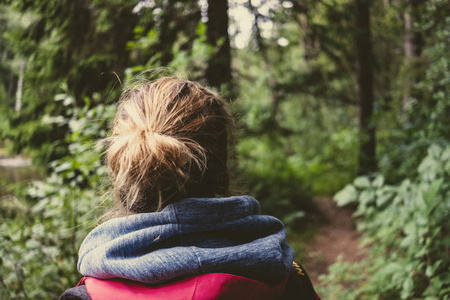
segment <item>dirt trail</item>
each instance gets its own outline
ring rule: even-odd
[[[309,244],[306,253],[306,257],[304,264],[312,280],[315,285],[319,284],[318,276],[327,273],[330,265],[337,261],[338,256],[341,255],[344,261],[360,261],[364,256],[364,250],[359,249],[358,234],[352,222],[352,209],[337,207],[336,203],[330,198],[316,199],[317,205],[323,219],[319,228],[315,236]]]

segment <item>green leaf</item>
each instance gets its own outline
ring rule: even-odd
[[[441,259],[437,261],[431,266],[432,265],[428,265],[425,272],[426,276],[431,277],[433,276],[435,272],[443,262],[443,260]]]
[[[400,263],[396,262],[392,262],[386,265],[382,268],[382,272],[388,274],[392,274],[402,272],[404,272],[404,268],[403,267]]]
[[[366,206],[371,203],[375,200],[375,194],[373,190],[363,190],[360,195],[359,200],[360,203]]]
[[[364,176],[360,177],[357,177],[354,181],[354,183],[353,183],[355,187],[361,189],[370,188],[371,186],[370,182],[368,178]]]
[[[204,36],[206,33],[206,24],[202,22],[199,22],[197,29],[197,32],[198,36]]]
[[[403,283],[402,287],[402,291],[401,295],[402,299],[407,299],[410,295],[414,287],[414,283],[412,279],[413,278],[406,278],[404,282]]]
[[[408,236],[404,238],[403,238],[400,243],[400,247],[407,248],[413,247],[416,246],[416,237],[414,236]]]
[[[348,204],[357,202],[358,197],[358,193],[354,186],[352,185],[347,185],[334,196],[335,201],[336,201],[339,206],[343,206],[348,205]]]
[[[373,179],[372,185],[377,188],[381,188],[384,184],[384,176],[380,174],[379,175],[378,174],[374,180]]]
[[[40,244],[37,240],[33,239],[28,239],[30,240],[27,240],[25,244],[26,248],[30,249],[34,249],[39,247],[40,245]]]
[[[392,200],[395,194],[391,191],[384,189],[380,190],[377,190],[375,196],[376,194],[376,203],[378,207],[382,207],[385,204]]]

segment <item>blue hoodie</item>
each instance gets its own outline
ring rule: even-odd
[[[102,224],[90,232],[80,247],[78,269],[82,275],[101,279],[116,278],[123,278],[146,283],[162,283],[179,278],[207,273],[228,273],[250,278],[268,283],[277,283],[287,277],[293,261],[294,251],[285,241],[285,230],[282,222],[273,217],[261,215],[258,202],[254,198],[247,196],[223,198],[189,198],[167,206],[160,212],[139,214],[113,219]]]

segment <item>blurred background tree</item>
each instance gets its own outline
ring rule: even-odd
[[[446,0],[238,0],[234,1],[212,0],[57,1],[53,0],[32,1],[2,0],[0,4],[0,137],[3,152],[30,157],[45,178],[30,185],[9,186],[15,196],[1,197],[0,299],[57,298],[64,289],[75,284],[79,276],[75,269],[79,244],[94,223],[99,196],[107,184],[100,154],[92,147],[95,140],[106,135],[120,91],[136,78],[176,73],[209,86],[226,96],[238,123],[236,158],[232,163],[236,185],[261,201],[263,211],[281,218],[291,232],[298,233],[313,227],[318,217],[312,199],[316,196],[331,196],[349,183],[336,197],[342,205],[351,203],[357,208],[360,225],[376,254],[367,258],[374,268],[358,266],[359,273],[355,285],[363,288],[340,291],[338,273],[351,270],[351,266],[338,266],[330,273],[328,294],[346,299],[407,299],[411,297],[433,299],[448,297],[450,280],[448,276],[449,258],[441,254],[449,252],[448,227],[444,223],[450,215],[449,185],[430,182],[447,178],[450,114],[450,7]],[[403,189],[417,190],[417,194],[437,192],[422,205],[423,199],[402,194]],[[382,263],[390,260],[404,267],[382,272]],[[391,241],[411,236],[416,235],[399,246]],[[404,249],[406,244],[419,254],[415,256]],[[411,218],[414,225],[402,229]],[[409,270],[411,276],[403,276],[402,270]],[[395,217],[386,211],[398,211]],[[397,281],[388,279],[396,274]],[[420,284],[428,281],[428,288]]]

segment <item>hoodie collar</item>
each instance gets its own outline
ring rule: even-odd
[[[146,283],[161,283],[184,277],[208,273],[226,273],[238,275],[269,283],[278,283],[288,275],[293,259],[293,250],[285,241],[285,230],[282,222],[273,217],[260,215],[259,203],[249,195],[225,198],[189,198],[167,206],[160,212],[139,214],[113,219],[102,224],[90,232],[80,247],[78,267],[81,274],[102,279],[113,278],[123,278]]]

